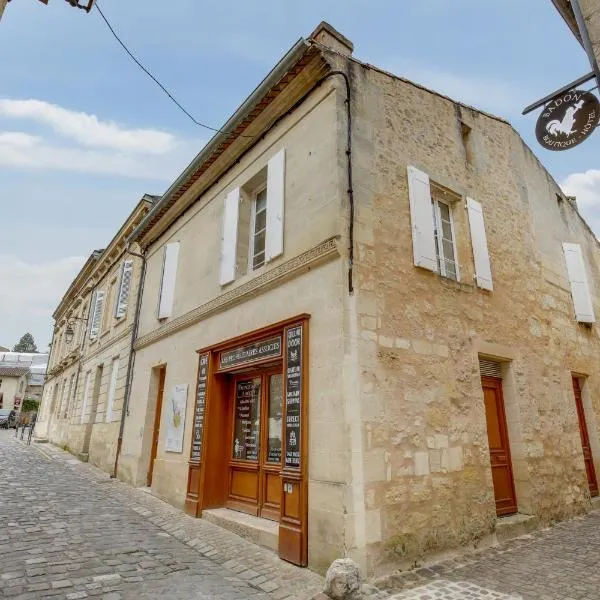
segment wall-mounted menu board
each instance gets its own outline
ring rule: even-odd
[[[193,435],[191,453],[191,460],[198,462],[201,460],[202,454],[203,429],[206,397],[208,369],[209,363],[209,353],[199,355],[199,364],[196,402],[194,414],[193,429]]]
[[[239,460],[257,461],[259,456],[259,447],[261,387],[261,378],[239,380],[236,382],[235,405],[235,418],[232,457]]]
[[[301,467],[301,424],[302,402],[302,377],[303,325],[297,325],[286,330],[286,385],[285,394],[286,412],[285,435],[285,454],[284,467],[297,469]]]

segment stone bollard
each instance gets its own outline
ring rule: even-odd
[[[361,589],[361,579],[358,567],[351,559],[346,558],[335,560],[329,568],[326,574],[324,592],[316,596],[311,600],[361,600],[363,596]]]

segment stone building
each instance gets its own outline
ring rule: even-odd
[[[28,380],[29,370],[28,366],[3,363],[0,362],[0,408],[18,410],[24,398]]]
[[[46,381],[36,431],[37,436],[66,447],[72,452],[109,472],[113,472],[120,435],[128,374],[131,372],[130,350],[135,322],[137,296],[142,273],[142,260],[126,243],[127,237],[150,210],[154,197],[146,195],[139,202],[105,250],[94,251],[70,286],[53,315],[55,325]]]
[[[595,315],[599,309],[600,255],[598,241],[578,212],[509,123],[355,59],[351,42],[325,23],[289,51],[139,223],[128,239],[142,248],[144,271],[131,391],[116,474],[192,514],[211,519],[275,548],[283,559],[321,571],[340,555],[354,558],[369,575],[459,546],[490,543],[513,522],[534,526],[588,511],[597,489],[600,415],[599,338]],[[106,390],[113,353],[96,350],[104,376],[83,365],[94,390]],[[80,399],[72,417],[49,427],[51,438],[82,431]],[[98,427],[98,463],[113,458],[114,427]],[[72,375],[57,356],[59,369],[46,399],[58,397]],[[69,302],[65,299],[57,312],[59,342]],[[106,421],[99,399],[96,422]],[[96,274],[100,263],[85,267]]]
[[[600,63],[600,0],[579,0],[579,4],[584,21],[597,63]],[[574,10],[570,0],[552,0],[554,5],[561,15],[571,30],[577,40],[582,44],[582,37],[577,22]]]
[[[41,401],[42,393],[49,355],[45,353],[30,353],[3,351],[0,346],[0,369],[4,367],[16,367],[25,368],[27,371],[25,390],[20,392],[20,400],[29,399]]]

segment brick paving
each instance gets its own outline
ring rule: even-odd
[[[322,589],[323,579],[319,575],[281,561],[276,555],[206,521],[192,518],[148,493],[109,478],[105,473],[50,445],[27,445],[14,439],[14,432],[0,431],[0,598],[24,599],[43,598],[74,600],[96,597],[106,600],[196,599],[203,600],[308,600]],[[519,600],[600,600],[600,510],[497,546],[411,571],[394,574],[378,581],[378,587],[366,586],[368,600]]]
[[[281,561],[275,554],[205,521],[188,517],[179,510],[140,490],[110,479],[105,473],[50,445],[27,445],[15,439],[13,431],[0,430],[0,597],[18,600],[45,598],[72,600],[96,597],[105,600],[148,600],[162,598],[173,600],[306,600],[322,589],[322,578],[316,574]]]

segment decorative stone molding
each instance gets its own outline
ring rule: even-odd
[[[83,364],[96,357],[103,352],[108,348],[116,344],[132,334],[133,327],[130,323],[123,332],[116,337],[112,338],[109,338],[109,341],[105,343],[100,345],[96,348],[91,353],[82,355],[81,360]]]
[[[216,297],[212,300],[167,323],[163,326],[137,339],[134,346],[136,351],[216,314],[248,300],[306,272],[317,265],[340,256],[336,236],[328,239],[307,251],[245,283]]]

